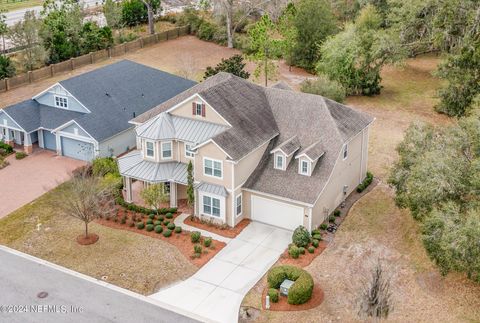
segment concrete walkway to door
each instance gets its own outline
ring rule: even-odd
[[[228,323],[237,322],[240,305],[247,292],[253,287],[278,259],[291,241],[292,232],[287,230],[256,222],[252,222],[234,239],[229,242],[220,252],[198,271],[195,275],[184,281],[151,295],[155,299],[178,307],[216,322]]]
[[[36,149],[32,154],[21,160],[16,160],[14,154],[6,158],[10,165],[0,170],[0,195],[1,199],[0,208],[0,219],[24,205],[32,201],[70,178],[72,171],[81,166],[85,165],[85,162],[61,156],[57,156],[55,152],[41,149]]]

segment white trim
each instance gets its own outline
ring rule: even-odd
[[[204,146],[209,143],[213,143],[214,144],[228,157],[233,160],[233,158],[224,150],[211,138],[206,141],[194,147],[194,149],[198,149]]]
[[[192,149],[195,146],[194,143],[191,143],[183,142],[184,146],[184,154],[185,158],[191,159],[195,159],[195,152],[192,151],[191,153],[193,154],[192,156],[188,156],[187,153],[187,145],[191,146]]]
[[[66,110],[69,110],[69,103],[68,96],[54,94],[53,96],[54,98],[54,105],[57,109],[58,108]],[[60,101],[63,105],[63,101],[61,100],[65,99],[65,107],[57,104],[57,99],[59,99],[59,103]]]
[[[20,124],[5,111],[5,109],[1,109],[0,112],[2,112],[4,113],[20,127],[20,129],[19,129],[15,127],[11,127],[6,125],[3,125],[1,126],[6,128],[15,130],[20,131],[26,132]]]
[[[203,168],[203,175],[205,176],[223,180],[224,169],[222,160],[215,159],[207,157],[203,157],[202,170]],[[212,161],[212,175],[206,174],[205,171],[205,160],[209,160]],[[221,165],[221,177],[215,176],[214,173],[215,170],[214,165],[215,162],[219,162]]]
[[[73,119],[63,124],[52,130],[51,131],[52,133],[61,132],[62,129],[69,126],[70,125],[74,123],[81,129],[86,133],[94,140],[96,141],[96,139],[89,133],[77,122]]]
[[[299,174],[301,175],[310,176],[311,174],[311,166],[313,164],[309,161],[304,159],[300,159],[302,160],[299,160]],[[307,170],[305,174],[303,171],[303,164],[304,162],[307,163]]]
[[[149,159],[155,160],[156,158],[156,151],[155,142],[151,140],[146,140],[145,138],[143,148],[144,158]],[[148,151],[147,143],[151,143],[153,147],[153,156],[148,156],[147,150]]]
[[[234,208],[234,214],[236,218],[242,216],[243,212],[243,194],[241,191],[240,194],[236,195],[235,198],[234,203],[233,203],[235,207]],[[241,204],[241,209],[240,213],[237,214],[237,209],[238,205],[237,204],[237,200],[240,196]]]
[[[281,170],[283,170],[282,171],[286,169],[286,162],[287,158],[283,152],[278,152],[278,151],[274,153],[274,169]],[[278,162],[277,164],[278,158],[279,157],[281,157],[282,161],[282,167],[278,167]]]
[[[82,136],[64,132],[59,132],[55,134],[55,135],[59,137],[64,137],[80,141],[84,142],[89,143],[95,144],[96,142],[94,139]]]
[[[32,96],[32,100],[36,100],[37,98],[50,91],[50,90],[56,86],[58,86],[62,88],[66,93],[74,99],[89,113],[91,113],[91,111],[81,102],[67,90],[64,86],[57,82],[53,85],[49,87],[45,90],[41,92],[33,97]],[[51,93],[54,94],[55,96],[55,93]]]
[[[314,205],[315,204],[311,204],[283,197],[278,196],[273,194],[262,192],[256,190],[245,188],[242,189],[245,191],[246,191],[257,194],[258,195],[262,195],[267,197],[274,198],[284,201],[292,203],[297,204],[308,207],[313,207]]]
[[[162,160],[172,160],[173,158],[173,142],[171,141],[161,141],[160,144],[160,149],[161,155],[160,155]],[[171,154],[170,157],[164,157],[163,153],[164,153],[163,145],[169,143],[170,145],[170,150]]]
[[[226,201],[225,197],[214,194],[199,191],[199,203],[200,213],[202,216],[206,216],[217,220],[222,220],[225,224],[226,220]],[[219,200],[220,204],[219,208],[220,216],[215,216],[204,212],[204,208],[203,197],[209,197],[212,199],[214,198]],[[212,210],[213,208],[213,199],[212,201]]]
[[[323,154],[319,156],[319,157],[314,160],[312,159],[307,155],[305,154],[307,153],[303,153],[301,154],[300,154],[296,156],[295,155],[295,159],[300,159],[298,158],[304,157],[309,160],[309,161],[313,163],[314,162],[319,159],[319,158],[323,156]]]
[[[307,208],[308,215],[309,219],[309,228],[306,229],[310,232],[313,230],[312,225],[312,220],[313,222],[312,216],[313,218],[313,213],[312,208],[308,207],[310,208]]]

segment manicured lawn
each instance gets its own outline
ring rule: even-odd
[[[24,1],[19,0],[15,1],[16,0],[0,0],[0,6],[2,9],[6,9],[7,12],[16,10],[26,8],[37,6],[41,6],[42,5],[44,1],[42,0],[22,0]]]
[[[58,214],[55,206],[58,201],[56,197],[60,191],[64,189],[65,185],[59,187],[45,194],[35,201],[21,208],[5,218],[0,220],[0,243],[21,251],[66,267],[85,274],[146,295],[155,292],[161,287],[191,276],[198,269],[175,248],[175,247],[164,241],[132,232],[115,229],[94,223],[90,227],[90,231],[99,235],[101,239],[96,243],[89,246],[78,245],[75,239],[83,230],[83,223],[72,217],[66,217]]]

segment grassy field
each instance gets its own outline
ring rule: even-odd
[[[0,0],[0,7],[1,9],[5,9],[7,12],[16,10],[26,8],[37,6],[41,6],[42,5],[44,1],[42,0],[16,0],[18,1],[12,0]]]
[[[152,293],[162,287],[190,276],[198,269],[173,246],[166,242],[131,232],[111,228],[93,223],[90,226],[90,231],[99,235],[100,239],[97,243],[89,246],[81,246],[75,240],[77,236],[83,232],[83,223],[75,218],[60,215],[56,209],[58,192],[64,189],[64,184],[47,193],[35,201],[19,209],[0,221],[0,243],[18,250],[122,287],[147,295]]]

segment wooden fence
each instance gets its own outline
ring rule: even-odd
[[[139,38],[133,41],[114,46],[105,50],[96,51],[82,56],[76,57],[66,61],[44,67],[8,78],[0,80],[0,92],[4,92],[40,80],[52,77],[58,74],[64,73],[86,65],[91,64],[114,57],[120,56],[138,49],[153,45],[159,42],[165,41],[177,38],[188,34],[189,30],[188,26],[174,28],[174,29]]]

